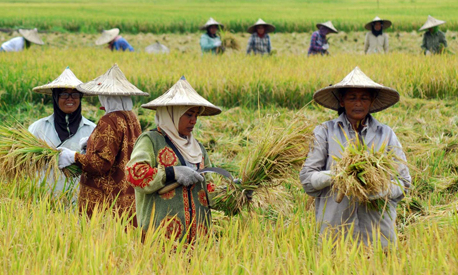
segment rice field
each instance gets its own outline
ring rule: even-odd
[[[236,0],[226,1],[218,0],[214,1],[204,0],[192,1],[180,0],[168,1],[162,0],[150,1],[146,0],[140,1],[129,0],[99,1],[95,2],[86,0],[70,1],[33,1],[0,1],[2,13],[0,24],[2,28],[36,27],[43,31],[56,31],[95,33],[107,28],[118,27],[125,33],[187,33],[198,32],[198,27],[206,22],[210,16],[228,26],[233,32],[243,32],[259,18],[276,25],[278,32],[308,32],[315,29],[315,23],[332,20],[337,29],[345,31],[363,30],[363,25],[376,16],[389,18],[394,22],[393,29],[399,31],[408,31],[417,30],[425,21],[428,15],[436,16],[440,19],[448,21],[447,28],[456,31],[458,24],[455,16],[458,4],[455,0],[440,0],[436,1],[422,0],[375,0],[371,1],[357,0],[311,0],[307,1],[289,0],[279,2],[274,0],[264,1],[257,0],[247,1]]]
[[[72,200],[73,194],[50,196],[35,179],[26,177],[8,180],[0,176],[0,271],[6,274],[147,274],[454,274],[458,268],[458,58],[454,54],[426,57],[419,53],[421,34],[411,30],[419,27],[430,12],[444,15],[440,19],[449,20],[447,35],[450,50],[458,52],[456,15],[452,14],[455,1],[349,1],[286,1],[281,4],[271,1],[228,2],[178,1],[168,4],[164,1],[100,1],[97,5],[89,1],[31,1],[26,2],[0,2],[4,14],[0,20],[0,28],[36,25],[50,32],[42,34],[47,45],[43,47],[34,46],[21,53],[0,53],[0,128],[5,129],[20,124],[26,127],[36,120],[52,113],[51,97],[32,93],[32,88],[52,80],[68,65],[82,82],[92,80],[117,63],[130,81],[151,96],[134,98],[134,110],[144,131],[154,128],[154,112],[138,107],[166,91],[183,75],[200,94],[223,109],[221,116],[199,118],[194,134],[207,150],[213,164],[231,172],[234,177],[243,178],[270,188],[270,192],[256,191],[250,209],[232,217],[214,209],[212,233],[191,247],[162,238],[162,231],[151,232],[142,245],[140,230],[129,227],[127,217],[115,217],[102,211],[96,212],[91,220],[80,217]],[[373,80],[400,91],[402,101],[387,110],[374,114],[375,118],[391,127],[399,138],[409,164],[413,187],[407,197],[398,205],[396,225],[398,240],[387,251],[378,246],[368,247],[360,246],[357,241],[341,235],[333,242],[319,236],[312,199],[305,194],[299,182],[300,156],[295,152],[282,151],[278,144],[284,141],[279,134],[298,129],[309,135],[317,124],[337,117],[337,112],[322,108],[311,100],[314,91],[340,80],[357,65]],[[195,29],[211,15],[240,32],[259,16],[253,12],[254,7],[280,27],[271,37],[276,54],[266,57],[246,56],[243,50],[248,39],[246,34],[234,33],[242,47],[241,52],[231,51],[219,56],[201,55],[198,43],[199,35]],[[383,56],[366,56],[362,53],[364,36],[360,24],[376,15],[388,14],[400,22],[390,34],[391,53]],[[310,33],[281,33],[292,31],[309,31],[314,22],[331,16],[337,27],[347,30],[331,38],[331,57],[306,57]],[[101,27],[111,27],[117,24],[124,29],[126,39],[137,49],[136,53],[116,53],[92,45]],[[277,167],[275,175],[267,174],[264,179],[243,172],[259,169],[257,156],[269,149],[280,152],[271,159],[294,157],[287,167]],[[103,114],[96,98],[83,98],[83,115],[96,123]],[[149,55],[142,50],[157,40],[171,48],[170,55]],[[0,42],[14,37],[16,33],[0,33]],[[288,137],[308,143],[303,137]],[[301,151],[310,144],[302,144]]]

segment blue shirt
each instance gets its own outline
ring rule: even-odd
[[[122,51],[126,51],[127,48],[131,53],[132,51],[133,53],[134,49],[123,37],[120,37],[120,38],[113,42],[112,50],[115,49],[113,50],[120,51],[118,50],[122,49]]]

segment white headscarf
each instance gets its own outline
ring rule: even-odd
[[[179,121],[182,115],[186,113],[190,109],[196,107],[200,107],[201,109],[199,113],[203,113],[203,107],[197,106],[165,106],[163,107],[158,107],[156,111],[155,121],[157,125],[169,138],[172,142],[177,148],[185,160],[191,163],[196,164],[202,162],[202,152],[201,148],[199,144],[192,134],[186,138],[181,137],[178,131],[179,127]]]
[[[103,108],[104,106],[106,113],[106,114],[117,111],[128,111],[132,110],[133,106],[132,100],[130,96],[105,96],[99,95],[98,97],[100,102]]]

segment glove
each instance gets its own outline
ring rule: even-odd
[[[253,192],[255,191],[251,190],[246,190],[245,188],[244,193],[247,199],[251,201],[253,197]],[[242,182],[241,180],[237,178],[236,180],[235,178],[233,182],[236,184],[241,184]]]
[[[427,56],[431,55],[431,52],[428,50],[426,50],[425,55]]]
[[[87,144],[89,137],[84,137],[80,139],[79,143],[80,151],[84,151],[86,150]]]
[[[203,182],[204,178],[197,172],[190,168],[186,166],[174,166],[173,169],[174,169],[175,179],[178,183],[184,186],[190,186],[199,182]]]
[[[57,148],[60,152],[58,160],[58,168],[61,169],[71,165],[71,164],[75,163],[75,155],[76,151],[73,151],[69,149],[62,147]]]
[[[324,50],[328,50],[329,48],[329,44],[327,43],[323,45],[322,48]]]
[[[331,185],[332,183],[331,171],[329,170],[325,170],[327,171],[322,171],[313,173],[311,177],[311,184],[316,190],[320,190]]]
[[[222,43],[221,41],[215,41],[214,44],[215,47],[220,47]]]
[[[390,192],[389,198],[395,199],[403,195],[403,190],[397,183],[393,182],[392,183],[390,187],[390,190],[387,189],[380,193],[368,196],[369,200],[376,200],[380,198],[383,198],[387,196],[388,192]]]

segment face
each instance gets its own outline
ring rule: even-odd
[[[58,105],[59,107],[64,113],[69,114],[74,112],[79,107],[81,99],[80,98],[80,93],[77,91],[73,89],[65,89],[63,92],[59,93],[58,101]]]
[[[365,90],[350,89],[343,97],[340,103],[340,106],[345,108],[346,114],[350,121],[362,121],[366,117],[369,112],[370,108],[372,105],[374,99],[369,91]]]
[[[380,22],[376,22],[374,25],[374,30],[376,31],[380,31],[382,28],[382,24]]]
[[[219,28],[215,25],[213,25],[209,27],[209,33],[213,35],[216,34],[216,33],[218,29]]]
[[[257,26],[256,30],[259,35],[263,35],[265,33],[265,29],[264,26],[260,25],[262,26]]]
[[[197,121],[197,118],[199,114],[199,107],[194,107],[185,112],[180,118],[179,123],[179,127],[178,131],[180,135],[186,136],[190,136]]]

